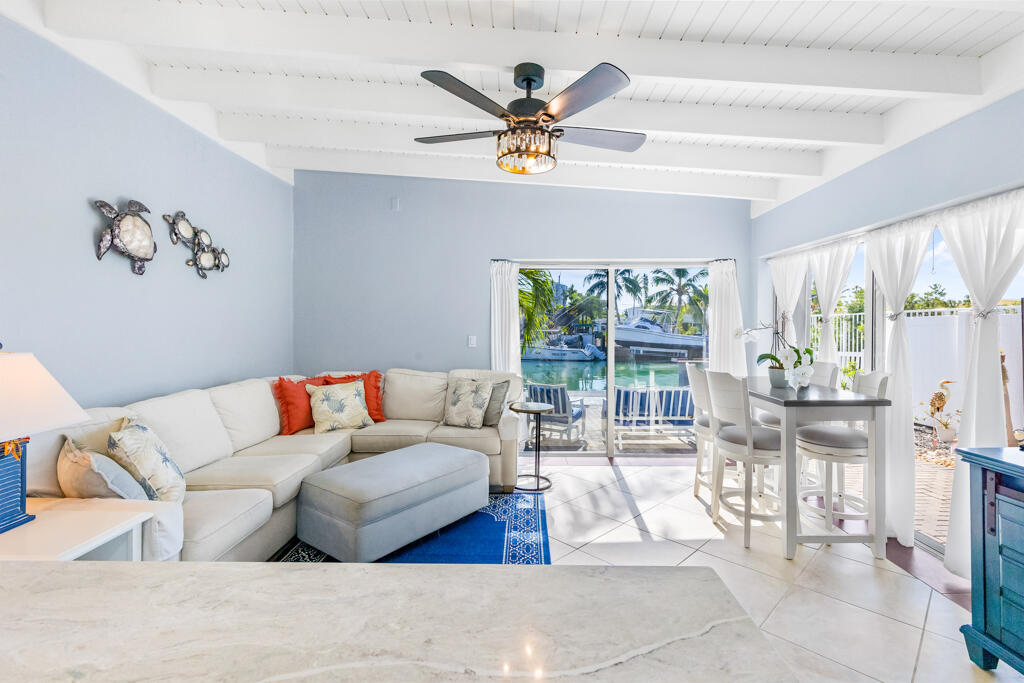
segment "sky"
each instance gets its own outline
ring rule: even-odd
[[[948,248],[942,238],[940,232],[936,230],[930,243],[913,289],[914,292],[923,293],[935,282],[944,287],[949,298],[961,299],[967,296],[967,290],[953,260]],[[585,292],[584,278],[592,271],[582,270],[562,270],[552,271],[552,276],[567,286],[574,285],[578,291]],[[862,244],[858,249],[852,265],[846,288],[851,289],[855,286],[864,286],[864,249]],[[1024,270],[1014,278],[1003,299],[1024,299]]]

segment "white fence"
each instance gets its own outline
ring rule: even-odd
[[[955,383],[948,385],[950,394],[945,411],[951,414],[962,407],[964,384],[964,368],[969,349],[973,320],[971,309],[955,309],[910,310],[906,312],[908,338],[912,361],[912,395],[914,415],[920,422],[925,418],[927,405],[933,393],[940,390],[939,384],[948,379]],[[1012,423],[1016,427],[1024,426],[1024,383],[1022,379],[1022,329],[1020,306],[1000,306],[1000,347],[1005,356]],[[851,359],[861,366],[864,347],[864,314],[838,314],[833,317],[837,343],[843,367]],[[811,343],[817,348],[820,337],[820,315],[811,319]]]
[[[864,313],[846,313],[833,315],[833,325],[835,338],[839,353],[840,368],[844,369],[852,362],[856,368],[861,368],[863,359],[865,332]],[[811,346],[816,349],[820,348],[821,320],[820,314],[811,315]]]

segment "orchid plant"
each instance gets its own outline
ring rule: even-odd
[[[813,374],[814,350],[808,347],[801,350],[785,341],[780,335],[776,332],[773,346],[782,348],[776,353],[763,353],[758,356],[757,361],[758,366],[769,361],[769,368],[786,371],[786,380],[796,388],[807,387]]]

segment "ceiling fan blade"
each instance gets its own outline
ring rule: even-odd
[[[421,73],[422,77],[435,85],[487,112],[498,118],[509,120],[516,118],[502,106],[470,86],[446,72],[437,70],[429,70]]]
[[[646,140],[646,135],[642,133],[603,129],[560,126],[554,129],[564,131],[559,141],[625,152],[633,152],[640,148]]]
[[[545,116],[545,123],[553,123],[569,117],[611,96],[630,83],[628,76],[617,67],[608,63],[601,63],[585,74],[550,101],[538,112],[537,117]]]
[[[433,136],[415,138],[415,141],[427,144],[431,144],[486,138],[496,136],[505,131],[478,131],[464,133]]]

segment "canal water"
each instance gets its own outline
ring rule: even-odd
[[[522,360],[522,368],[524,379],[528,382],[546,384],[566,384],[569,391],[605,391],[607,387],[607,365],[605,361],[584,362],[531,360]],[[652,371],[655,385],[671,387],[680,386],[680,375],[682,364],[669,361],[634,360],[615,363],[615,384],[622,387],[649,386]]]

